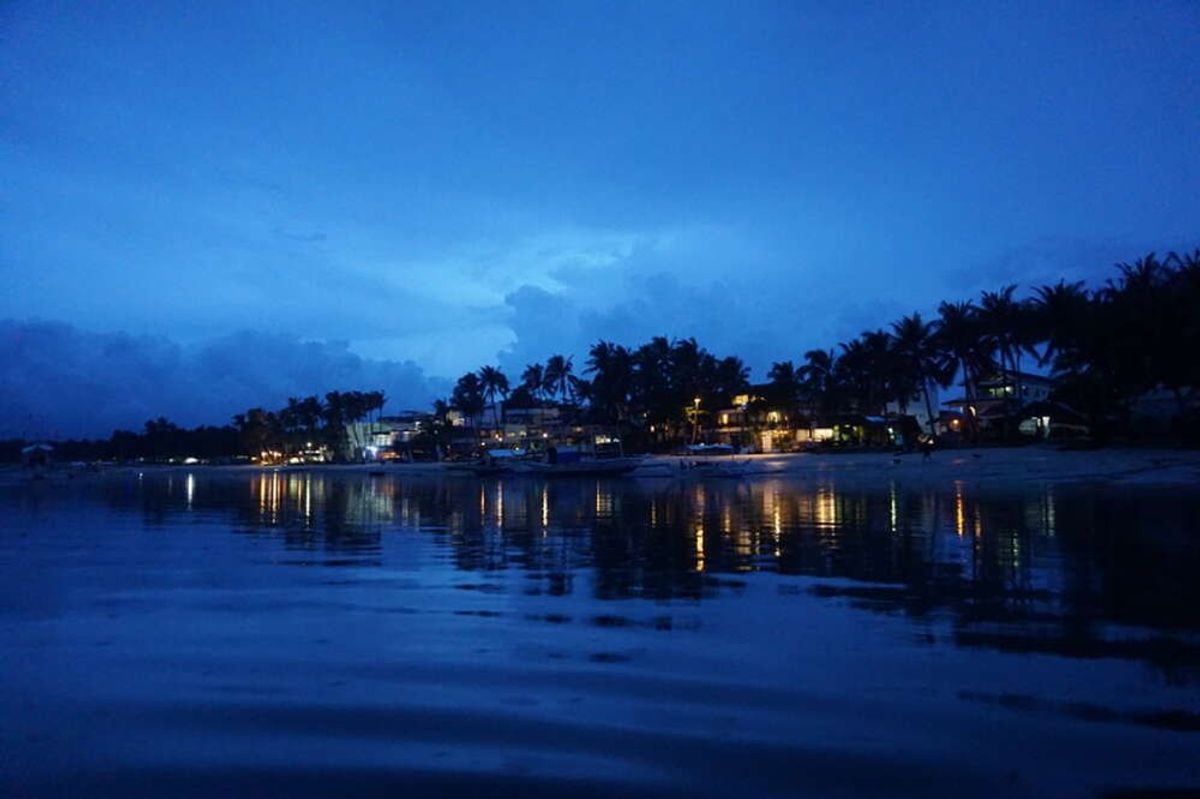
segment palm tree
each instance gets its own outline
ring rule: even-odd
[[[1002,381],[1007,388],[1010,369],[1012,374],[1016,403],[1019,407],[1024,401],[1020,364],[1022,353],[1038,356],[1034,345],[1037,335],[1033,322],[1034,318],[1027,304],[1014,300],[1015,285],[1008,285],[995,292],[986,291],[982,293],[977,317],[984,337],[998,355]]]
[[[281,426],[285,435],[285,452],[290,454],[299,448],[298,438],[301,434],[303,426],[302,417],[302,401],[294,397],[289,397],[285,408],[281,409],[278,414]]]
[[[671,348],[669,377],[673,388],[683,395],[682,399],[689,400],[700,392],[706,353],[698,344],[694,336],[684,339],[679,339],[673,342]]]
[[[734,396],[746,390],[749,385],[749,370],[740,357],[728,356],[716,362],[712,370],[710,392],[718,397],[722,403],[728,404]]]
[[[247,454],[256,455],[268,449],[275,449],[282,434],[282,428],[277,414],[265,411],[262,407],[248,409],[245,414],[239,414],[233,417],[234,424],[238,431],[243,448]],[[164,429],[168,422],[161,418],[155,423],[147,422],[147,432],[151,433],[158,429]],[[151,426],[157,423],[157,427]]]
[[[837,363],[835,375],[849,390],[859,413],[877,413],[887,404],[890,388],[892,363],[890,359],[888,335],[881,330],[864,332],[859,338],[841,345],[843,352]]]
[[[1154,252],[1134,261],[1116,265],[1121,275],[1116,283],[1110,280],[1105,291],[1108,310],[1120,334],[1111,341],[1118,380],[1125,393],[1136,394],[1155,388],[1178,360],[1175,344],[1181,327],[1185,324],[1184,318],[1176,318],[1170,290],[1173,274],[1169,268],[1158,260]]]
[[[836,405],[837,359],[833,350],[828,351],[815,349],[804,353],[805,364],[798,369],[801,390],[806,396],[808,402],[815,404],[820,412],[824,415],[831,413]]]
[[[591,396],[594,410],[605,420],[621,423],[627,418],[629,405],[634,386],[635,372],[633,354],[623,346],[600,340],[590,348],[585,373],[592,375],[591,386]]]
[[[780,362],[773,362],[767,374],[777,401],[781,401],[789,407],[795,404],[798,398],[800,387],[800,379],[796,367],[791,360]]]
[[[1079,344],[1084,334],[1083,328],[1087,321],[1090,299],[1082,281],[1071,283],[1060,280],[1057,284],[1042,286],[1035,289],[1035,296],[1032,303],[1037,336],[1044,345],[1038,364],[1044,365],[1053,361],[1060,355],[1071,350]]]
[[[891,351],[891,337],[881,329],[873,331],[866,331],[860,336],[866,356],[864,364],[866,369],[867,403],[869,407],[880,412],[885,412],[888,401],[895,396],[894,362]],[[911,386],[906,388],[909,397],[912,393]]]
[[[347,413],[350,402],[349,394],[344,394],[338,391],[331,391],[326,394],[323,410],[323,420],[325,424],[325,433],[326,443],[332,451],[336,460],[344,460],[346,456],[347,441],[346,432]]]
[[[452,427],[449,415],[451,409],[449,403],[441,398],[434,402],[433,410],[432,431],[434,440],[435,452],[438,461],[443,460],[443,453],[448,451],[451,440]]]
[[[936,433],[935,420],[931,397],[931,384],[948,385],[947,370],[940,368],[934,334],[935,324],[924,322],[919,313],[913,313],[892,324],[893,333],[891,350],[896,360],[902,388],[897,395],[902,411],[906,413],[907,393],[912,386],[919,387],[925,402],[931,435]]]
[[[1178,254],[1174,252],[1169,253],[1163,264],[1169,271],[1166,303],[1172,327],[1172,340],[1165,343],[1157,360],[1161,377],[1165,386],[1171,389],[1176,399],[1181,421],[1187,416],[1183,388],[1200,386],[1200,360],[1193,355],[1200,349],[1200,290],[1200,247],[1191,253]]]
[[[574,404],[578,405],[591,404],[593,401],[593,387],[590,381],[584,378],[572,374],[568,376],[569,386],[569,392]]]
[[[674,420],[676,403],[672,398],[671,356],[672,352],[671,344],[665,337],[657,336],[638,348],[632,355],[634,374],[632,404],[654,431],[656,439],[662,440],[669,436],[667,426]]]
[[[473,372],[467,372],[457,381],[452,394],[452,405],[469,418],[472,422],[472,427],[477,436],[479,432],[479,418],[486,407],[484,393],[478,375]]]
[[[539,400],[543,395],[545,384],[545,368],[540,364],[528,364],[521,377],[523,387],[528,389],[532,397]]]
[[[311,395],[300,400],[296,410],[297,418],[306,435],[306,445],[315,439],[321,422],[323,409],[320,400],[315,396]]]
[[[560,355],[554,355],[548,359],[545,369],[545,387],[550,396],[561,396],[567,404],[574,404],[571,379],[573,370],[572,363],[573,356],[567,357]]]
[[[343,427],[350,437],[350,448],[356,458],[361,457],[362,449],[366,446],[366,442],[360,439],[359,435],[361,431],[359,423],[368,418],[370,413],[374,409],[376,400],[373,394],[355,390],[356,391],[344,392],[340,395]],[[379,391],[379,399],[382,400],[382,393]]]
[[[544,367],[539,363],[528,364],[521,377],[522,387],[526,389],[537,404],[538,410],[539,427],[544,427],[544,413],[543,402],[545,394],[546,377]]]
[[[509,392],[509,383],[507,377],[498,369],[489,365],[484,365],[478,372],[480,387],[492,408],[494,425],[498,426],[500,421],[497,412],[496,396],[498,392],[503,397],[507,397]]]
[[[939,371],[948,376],[960,374],[968,409],[967,418],[972,438],[977,436],[976,413],[978,380],[991,366],[992,361],[988,344],[982,335],[977,306],[967,301],[954,303],[943,302],[939,305],[937,325],[934,344],[939,360]]]
[[[380,420],[382,415],[382,411],[386,403],[386,395],[384,391],[380,390],[367,392],[365,396],[366,409],[368,413],[373,412],[376,414],[375,421],[377,424]]]

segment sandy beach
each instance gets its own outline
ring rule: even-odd
[[[744,480],[774,475],[798,479],[831,479],[863,485],[898,483],[906,485],[935,487],[960,482],[971,485],[1008,486],[1070,483],[1096,483],[1200,487],[1200,450],[1112,448],[1087,451],[1065,451],[1045,446],[968,448],[937,451],[927,460],[919,453],[895,454],[888,452],[818,453],[738,455],[735,460],[750,462]],[[209,474],[250,474],[268,471],[355,474],[383,473],[398,476],[451,476],[475,479],[470,473],[454,468],[454,463],[415,463],[284,466],[108,466],[80,468],[64,464],[54,466],[43,475],[49,481],[94,479],[140,473],[200,471]],[[646,480],[674,479],[680,474],[681,455],[649,455],[631,477]],[[0,469],[0,485],[31,481],[31,472],[15,465]]]

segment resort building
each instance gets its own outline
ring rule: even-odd
[[[346,425],[346,436],[351,448],[353,458],[361,460],[387,460],[405,457],[415,439],[430,428],[434,417],[430,414],[414,411],[406,411],[397,415],[380,417],[377,421],[357,422]]]
[[[714,443],[726,444],[742,450],[766,453],[796,451],[834,439],[835,431],[832,425],[819,421],[814,410],[803,403],[777,397],[778,388],[771,384],[761,384],[750,387],[747,391],[732,398],[731,406],[716,411],[709,421],[708,437]]]
[[[973,427],[976,434],[987,439],[1005,439],[1019,437],[1046,439],[1086,436],[1088,432],[1082,415],[1064,404],[1050,400],[1055,386],[1054,380],[1047,376],[1021,372],[989,377],[979,382],[974,403],[965,397],[944,402],[946,407],[938,421],[938,434],[951,439],[968,435]]]

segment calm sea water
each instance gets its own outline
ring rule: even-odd
[[[690,482],[376,477],[295,473],[240,475],[182,471],[0,488],[0,793],[18,796],[977,796],[1098,796],[1138,790],[1200,787],[1200,492],[1075,486],[996,492],[959,485],[910,491],[897,484],[869,489],[814,479]]]

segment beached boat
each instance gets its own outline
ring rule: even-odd
[[[640,466],[643,460],[641,456],[621,456],[608,458],[583,458],[572,460],[552,462],[546,460],[536,461],[527,461],[512,464],[510,472],[518,474],[542,475],[552,477],[620,476],[632,472]]]
[[[485,450],[477,460],[452,466],[451,471],[468,472],[478,477],[515,476],[576,477],[618,476],[630,473],[639,467],[643,460],[642,456],[625,456],[618,438],[607,436],[599,436],[583,445],[549,445],[537,450],[527,450],[523,448],[498,448]]]
[[[738,461],[731,458],[721,458],[707,457],[702,458],[685,459],[680,461],[680,475],[687,477],[738,478],[744,477],[751,472],[752,463],[747,460]]]
[[[698,444],[685,447],[686,456],[679,461],[679,474],[686,477],[739,478],[746,476],[751,468],[751,462],[747,459],[738,460],[734,457],[735,451],[732,446],[717,444]]]
[[[451,471],[469,472],[475,476],[486,477],[508,474],[518,472],[516,465],[524,461],[527,456],[526,450],[519,448],[507,448],[499,447],[484,450],[476,460],[464,463],[455,464],[451,467]]]
[[[641,456],[625,456],[619,437],[606,435],[598,435],[582,444],[572,445],[550,445],[535,456],[511,463],[511,473],[555,477],[582,477],[619,476],[631,473],[640,466],[643,460]]]

